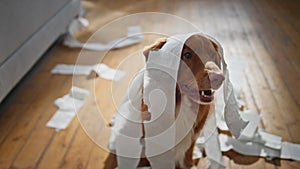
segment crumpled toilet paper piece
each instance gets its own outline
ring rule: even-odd
[[[54,103],[58,108],[56,112],[52,117],[47,123],[46,126],[51,128],[55,128],[57,132],[58,131],[66,128],[79,110],[83,106],[85,98],[88,94],[89,93],[87,90],[83,89],[73,86],[70,91],[70,93],[66,95],[61,98],[56,99]]]
[[[259,125],[261,118],[261,116],[251,112],[252,111],[243,111],[245,112],[241,113],[241,116],[244,121],[248,121],[249,122],[247,126],[244,128],[243,133],[240,137],[239,140],[252,140],[254,138],[257,131],[257,126]]]
[[[193,160],[202,158],[203,156],[202,149],[201,149],[197,146],[195,146],[193,152]]]
[[[81,17],[78,18],[73,20],[69,26],[68,31],[69,29],[69,31],[65,38],[63,42],[63,44],[69,47],[77,48],[81,48],[90,50],[103,51],[113,49],[121,48],[125,47],[142,42],[144,38],[140,26],[129,26],[128,29],[127,36],[122,38],[116,39],[106,44],[98,43],[83,43],[79,41],[74,37],[74,33],[78,31],[83,27],[88,27],[89,23],[85,18]]]
[[[105,79],[109,80],[118,81],[126,74],[124,71],[113,69],[104,64],[97,64],[93,66],[92,70],[97,73],[98,76]]]
[[[51,71],[52,74],[58,74],[77,75],[89,75],[93,71],[100,77],[109,80],[118,81],[126,74],[124,71],[120,70],[113,69],[104,64],[86,65],[71,65],[63,64],[59,64],[55,66]]]

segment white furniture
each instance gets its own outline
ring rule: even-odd
[[[66,32],[68,24],[78,15],[81,3],[80,0],[4,0],[0,0],[0,20],[1,24],[0,29],[0,103],[43,54],[55,41],[58,37]]]

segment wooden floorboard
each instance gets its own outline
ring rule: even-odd
[[[183,1],[177,0],[171,1],[148,0],[104,1],[91,0],[82,2],[88,11],[86,16],[92,25],[75,35],[84,42],[98,29],[113,20],[126,15],[139,12],[164,12],[180,16],[198,27],[200,31],[210,34],[222,43],[226,57],[235,56],[246,59],[245,76],[243,90],[243,97],[246,103],[246,107],[263,116],[260,127],[268,132],[281,136],[284,141],[290,141],[300,144],[300,92],[299,88],[300,84],[300,2],[296,0],[279,1],[255,0],[246,1],[232,0],[191,0]],[[0,109],[0,169],[101,169],[111,169],[116,165],[114,156],[105,151],[109,132],[107,125],[117,106],[113,104],[113,96],[122,96],[127,90],[119,84],[131,79],[127,75],[117,85],[109,81],[93,77],[87,78],[83,76],[74,79],[70,76],[60,75],[51,75],[50,71],[57,63],[75,64],[81,49],[72,49],[59,45],[53,52],[18,89]],[[52,129],[45,127],[46,123],[57,110],[53,103],[55,99],[68,93],[72,84],[95,91],[88,98],[79,115],[82,119],[75,118],[66,130],[56,132]],[[276,159],[269,161],[263,158],[244,156],[231,151],[223,154],[224,162],[227,168],[235,169],[240,168],[276,168],[289,169],[300,168],[300,162]],[[135,55],[127,59],[128,55],[142,49],[144,45],[148,45],[159,36],[147,36],[143,43],[130,47],[111,51],[102,62],[112,67],[117,67],[125,58],[131,65],[123,65],[119,68],[128,70],[128,74],[137,70],[143,66],[143,56]],[[178,25],[174,27],[171,22],[155,20],[150,22],[146,20],[139,23],[147,29],[156,28],[162,32],[172,28],[178,30],[187,25]],[[86,58],[80,58],[80,62],[86,64],[93,64],[99,62],[99,57],[104,52],[84,51]],[[95,107],[100,109],[103,117],[106,121],[102,126],[97,125],[97,118],[93,118],[95,111]],[[82,128],[83,121],[95,124],[94,128]],[[95,38],[102,42],[109,40],[104,34]],[[207,165],[205,159],[201,159],[199,163],[203,167]],[[116,37],[121,36],[121,32],[115,32],[111,30]],[[112,97],[110,89],[113,84],[115,92]],[[102,148],[94,142],[103,143]],[[117,104],[121,101],[121,97],[116,100]],[[89,136],[85,132],[89,130]]]
[[[268,15],[264,11],[270,7],[263,4],[265,3],[259,3],[259,1],[248,1],[247,0],[248,4],[243,5],[249,7],[244,9],[249,11],[254,17],[251,18],[252,23],[254,23],[259,32],[261,40],[266,47],[268,51],[271,55],[284,80],[287,86],[295,101],[297,102],[298,106],[300,101],[296,97],[300,95],[300,90],[297,90],[298,86],[300,86],[300,75],[298,70],[299,68],[299,57],[298,52],[300,48],[288,49],[291,45],[289,42],[289,36],[290,32],[284,33],[279,24],[273,21],[272,15]]]

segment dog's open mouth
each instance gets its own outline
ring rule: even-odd
[[[212,102],[214,98],[214,91],[212,90],[201,90],[199,91],[200,97],[200,101],[205,102]]]
[[[189,88],[187,85],[180,85],[180,88],[184,94],[185,94],[192,100],[200,104],[207,104],[211,103],[214,99],[214,93],[215,91],[211,89],[203,90],[198,90]]]

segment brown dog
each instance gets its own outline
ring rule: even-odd
[[[176,96],[176,109],[178,111],[181,100],[181,94],[185,95],[193,101],[199,104],[199,109],[196,120],[193,125],[193,130],[175,147],[175,152],[176,168],[191,168],[194,164],[192,158],[194,145],[205,123],[214,100],[214,91],[218,89],[222,84],[224,77],[221,71],[221,58],[217,44],[211,40],[203,36],[196,34],[198,35],[193,35],[186,40],[181,55],[181,60],[187,65],[194,75],[197,84],[193,83],[193,79],[185,75],[189,72],[180,64],[177,81]],[[165,43],[168,43],[166,37],[158,41],[154,44],[145,48],[143,53],[147,59],[151,50],[158,50],[162,48]],[[148,109],[147,105],[142,103],[142,112],[146,112]]]

